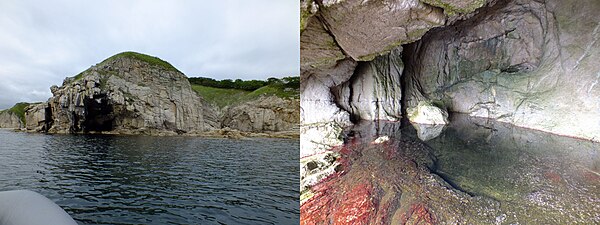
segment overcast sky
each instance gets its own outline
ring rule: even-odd
[[[100,0],[92,1],[70,0],[0,0],[0,109],[8,108],[17,102],[27,102],[46,101],[51,95],[49,89],[51,85],[60,85],[65,77],[73,76],[108,57],[122,51],[134,51],[156,56],[169,62],[189,77],[203,76],[219,79],[235,78],[248,79],[262,79],[295,75],[299,75],[299,13],[298,0],[119,0]]]

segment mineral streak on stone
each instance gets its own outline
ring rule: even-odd
[[[396,48],[389,54],[384,56],[380,56],[369,62],[360,62],[351,79],[339,86],[333,88],[334,94],[337,100],[337,104],[343,109],[349,112],[354,118],[366,120],[380,120],[397,121],[402,117],[401,104],[401,98],[402,96],[400,79],[403,71],[403,64],[401,60],[401,54],[402,48]]]
[[[154,57],[132,52],[126,52],[115,55],[74,77],[66,78],[61,87],[53,86],[51,90],[53,95],[47,102],[29,108],[26,114],[28,129],[39,131],[43,130],[53,133],[74,133],[97,132],[130,133],[184,133],[192,131],[206,131],[220,127],[214,111],[192,90],[186,77],[168,63]]]

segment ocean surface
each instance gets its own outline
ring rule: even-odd
[[[113,136],[105,135],[50,135],[13,132],[8,130],[0,130],[0,191],[23,189],[33,190],[49,198],[65,209],[79,224],[299,224],[299,166],[299,140],[269,139],[257,139],[239,140],[184,137]]]

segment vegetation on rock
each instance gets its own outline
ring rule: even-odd
[[[26,120],[25,119],[25,108],[27,108],[32,103],[21,102],[20,103],[16,103],[14,106],[9,109],[4,110],[0,111],[1,112],[9,111],[17,115],[23,124],[25,124]]]
[[[250,80],[246,81],[239,79],[234,80],[229,79],[219,80],[212,79],[214,78],[198,77],[188,78],[189,82],[193,85],[199,85],[207,87],[221,88],[228,89],[235,89],[249,91],[254,91],[260,88],[264,87],[268,85],[282,85],[286,88],[291,88],[298,89],[300,84],[300,78],[296,76],[297,77],[285,77],[281,79],[275,78],[269,78],[265,81],[261,80]]]
[[[169,63],[157,57],[152,56],[140,53],[129,51],[126,52],[118,53],[102,61],[100,64],[104,64],[115,60],[121,58],[129,58],[134,59],[148,63],[149,65],[159,67],[169,71],[173,71],[180,72],[179,70]],[[83,71],[72,78],[75,81],[81,79],[86,73],[90,69]]]
[[[236,89],[231,89],[210,87],[199,85],[192,85],[192,89],[206,100],[222,108],[226,106],[233,105],[243,102],[250,101],[258,98],[264,95],[274,95],[283,98],[299,98],[300,94],[298,89],[294,89],[286,88],[281,85],[268,85],[260,88],[254,91],[248,91]]]
[[[223,107],[256,99],[264,95],[274,95],[283,98],[299,98],[299,89],[300,81],[299,77],[285,77],[281,79],[275,78],[270,78],[265,81],[256,80],[244,81],[240,79],[233,81],[229,79],[218,81],[211,78],[198,77],[189,79],[193,89],[206,100],[222,108]]]
[[[110,57],[100,63],[104,63],[112,61],[119,58],[130,58],[139,60],[147,63],[153,66],[156,66],[161,67],[167,70],[175,71],[180,72],[176,68],[169,63],[157,57],[152,56],[140,53],[128,51],[129,52],[123,52]]]

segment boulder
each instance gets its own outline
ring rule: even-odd
[[[442,109],[430,102],[422,101],[417,106],[411,107],[407,109],[407,115],[409,120],[414,123],[423,124],[429,124],[433,125],[440,124],[448,124],[448,113],[443,109]]]

